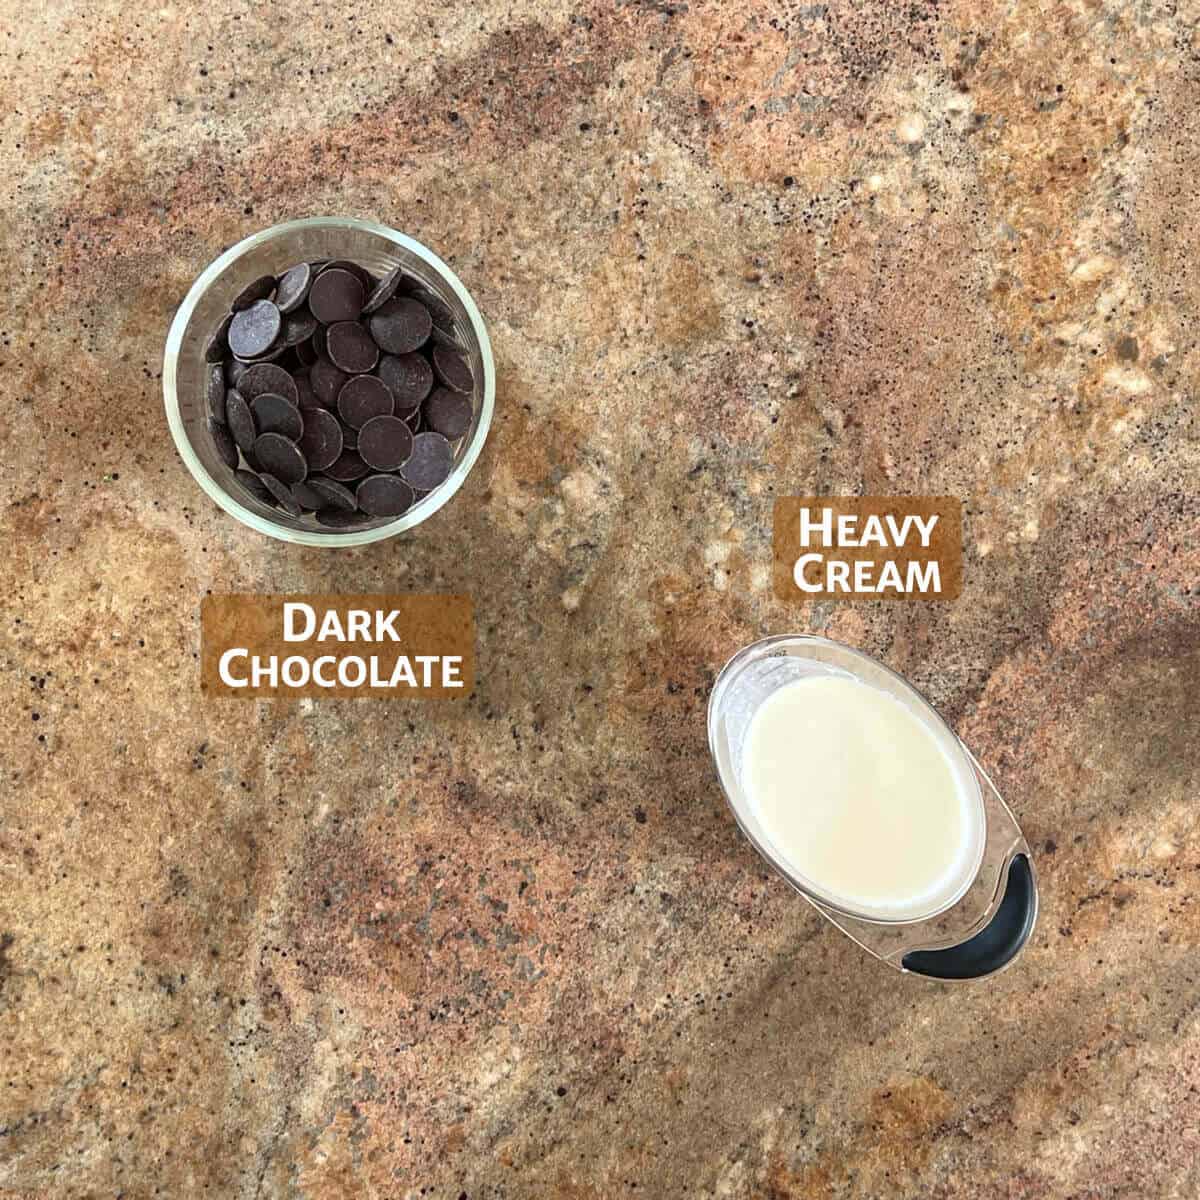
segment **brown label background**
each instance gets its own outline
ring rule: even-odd
[[[834,497],[783,497],[776,500],[774,508],[773,551],[773,581],[775,597],[791,603],[822,599],[853,601],[878,600],[924,601],[956,600],[962,588],[962,516],[960,499],[953,497],[909,497],[898,496]],[[807,552],[820,553],[824,559],[839,559],[851,564],[861,560],[872,561],[877,565],[873,575],[876,581],[885,561],[892,561],[906,580],[908,562],[927,563],[936,559],[939,565],[941,592],[884,592],[802,591],[794,581],[793,570],[798,557]],[[807,508],[812,521],[820,520],[821,509],[830,508],[834,522],[840,514],[852,515],[860,518],[856,536],[861,536],[863,519],[872,514],[882,517],[890,514],[900,521],[907,515],[926,519],[935,513],[940,517],[931,535],[929,548],[922,547],[917,531],[912,529],[904,547],[898,550],[894,546],[838,547],[836,526],[831,544],[823,544],[815,534],[806,548],[802,542],[799,523],[801,510]],[[809,565],[805,575],[811,582],[824,581],[825,565],[813,563]]]
[[[462,595],[227,594],[204,597],[201,608],[201,690],[208,696],[248,699],[270,697],[367,697],[401,699],[466,698],[474,688],[475,644],[472,600]],[[322,656],[379,658],[381,676],[388,678],[400,655],[460,655],[462,688],[442,688],[440,663],[431,676],[437,685],[426,688],[401,684],[394,688],[369,686],[369,675],[362,687],[322,687],[311,681],[303,687],[277,686],[232,688],[220,679],[219,660],[228,649],[241,648],[264,659],[300,656],[311,662]],[[325,612],[336,609],[344,629],[350,609],[388,612],[395,609],[400,615],[392,622],[400,641],[323,641],[285,642],[283,635],[283,603],[308,602],[315,609],[318,631]],[[248,660],[239,658],[233,665],[237,676],[249,678]],[[326,665],[324,674],[336,680],[336,663]],[[419,685],[423,668],[413,663]]]

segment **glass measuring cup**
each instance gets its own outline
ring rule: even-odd
[[[1008,967],[1027,942],[1034,926],[1038,905],[1036,881],[1030,850],[1012,813],[966,746],[911,684],[866,653],[824,638],[802,634],[768,637],[737,652],[719,673],[707,708],[709,744],[719,781],[739,827],[765,860],[817,910],[863,948],[895,969],[945,980],[977,979]],[[950,757],[977,820],[958,884],[928,910],[897,918],[859,910],[825,891],[816,880],[804,878],[777,852],[755,814],[742,783],[742,753],[752,717],[766,698],[788,683],[814,675],[847,677],[886,693],[911,711]]]

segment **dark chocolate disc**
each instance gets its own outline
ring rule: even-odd
[[[360,315],[366,294],[363,282],[348,270],[330,266],[317,276],[310,288],[308,299],[309,309],[318,320],[326,324],[355,320]]]
[[[291,488],[281,480],[269,472],[263,472],[260,477],[262,484],[273,497],[280,507],[293,516],[299,516],[302,511],[292,495]]]
[[[453,464],[453,450],[448,440],[441,434],[434,432],[421,432],[414,435],[412,452],[408,460],[401,469],[401,475],[412,487],[429,490],[441,484],[449,475]]]
[[[326,359],[321,358],[311,367],[309,378],[314,393],[321,404],[328,408],[334,408],[341,389],[350,377]]]
[[[210,410],[210,416],[219,421],[223,424],[227,424],[227,417],[228,395],[232,393],[236,394],[234,389],[225,389],[222,394],[218,409]]]
[[[369,469],[355,450],[344,449],[338,459],[325,470],[325,475],[339,482],[348,482],[359,479],[368,473]]]
[[[210,336],[205,346],[204,355],[205,361],[210,362],[220,361],[224,356],[228,346],[228,335],[233,317],[233,313],[226,313]]]
[[[298,399],[297,387],[290,373],[275,363],[259,363],[248,366],[238,381],[237,389],[248,402],[260,394],[269,393],[280,395],[297,403]]]
[[[329,260],[321,265],[317,273],[318,275],[331,270],[343,270],[353,275],[362,283],[365,295],[373,289],[375,283],[368,271],[359,264],[350,260]]]
[[[359,429],[374,417],[392,414],[394,407],[392,395],[386,385],[375,376],[359,375],[348,379],[338,394],[337,411],[342,420],[353,428]]]
[[[252,413],[247,403],[240,393],[231,389],[226,396],[226,423],[237,445],[244,451],[252,449],[258,433]]]
[[[451,442],[463,436],[470,427],[473,414],[473,404],[470,396],[441,387],[434,390],[423,406],[422,410],[425,422],[430,429],[445,436]]]
[[[399,287],[404,277],[403,269],[399,266],[395,266],[372,290],[362,310],[364,315],[373,313],[394,295]]]
[[[279,433],[291,440],[298,440],[303,432],[304,425],[298,405],[284,396],[269,392],[257,395],[251,403],[251,409],[257,429],[261,433]]]
[[[217,422],[210,417],[207,422],[207,426],[218,456],[223,463],[231,469],[237,467],[238,457],[238,451],[230,433],[226,426]]]
[[[297,399],[298,407],[302,410],[310,408],[322,407],[312,387],[309,372],[297,372],[292,378],[297,391]]]
[[[299,308],[306,298],[313,279],[313,271],[310,264],[302,262],[292,267],[279,278],[275,299],[276,306],[285,314]]]
[[[209,364],[207,370],[208,374],[206,386],[206,404],[209,415],[218,422],[224,423],[225,397],[226,386],[223,366],[219,363]]]
[[[376,474],[367,477],[358,484],[355,495],[358,507],[371,516],[390,517],[398,516],[407,511],[413,501],[413,489],[397,476],[386,474]]]
[[[264,433],[256,439],[253,445],[253,453],[263,472],[272,474],[285,484],[290,485],[304,480],[307,470],[305,460],[296,443],[278,433]]]
[[[326,332],[327,351],[329,359],[341,370],[349,374],[357,374],[369,371],[377,364],[379,351],[367,330],[355,321],[342,321],[329,326]]]
[[[433,367],[438,377],[444,385],[454,391],[470,394],[474,388],[474,380],[472,372],[465,356],[446,346],[438,344],[434,347],[432,355]]]
[[[224,363],[225,378],[228,386],[236,387],[244,373],[250,369],[249,365],[236,358],[230,357]]]
[[[310,366],[318,359],[318,354],[315,348],[313,338],[299,343],[294,348],[295,353],[298,360],[303,366]],[[324,327],[318,326],[318,331]]]
[[[242,357],[242,361],[247,365],[258,363],[275,362],[283,357],[288,350],[280,338],[262,355]]]
[[[296,503],[303,509],[314,511],[325,507],[327,502],[323,496],[312,488],[310,483],[307,479],[291,486],[291,494]]]
[[[252,471],[244,469],[238,469],[235,473],[235,477],[244,489],[257,499],[266,503],[275,503],[272,494],[259,477]]]
[[[343,438],[341,426],[331,412],[319,407],[303,410],[303,431],[298,444],[305,458],[309,472],[323,471],[337,460],[343,450]]]
[[[272,275],[265,275],[256,279],[244,287],[231,304],[231,312],[236,313],[248,308],[254,303],[271,297],[276,288],[276,278]]]
[[[442,298],[426,288],[418,286],[411,289],[411,295],[422,303],[429,310],[435,329],[439,328],[448,336],[452,337],[455,323],[454,313]]]
[[[413,433],[401,418],[389,415],[375,416],[363,424],[359,432],[357,450],[364,462],[377,471],[392,471],[402,466],[412,453]]]
[[[375,372],[392,392],[397,412],[414,409],[428,396],[433,386],[434,374],[429,361],[421,353],[411,353],[403,355],[385,355],[381,357]]]
[[[425,348],[431,350],[434,345],[443,345],[455,353],[462,353],[462,348],[458,339],[453,335],[442,330],[435,322],[432,329],[430,345]]]
[[[354,511],[356,504],[354,493],[340,482],[332,478],[321,476],[313,476],[307,481],[311,488],[325,499],[327,505],[349,511]]]
[[[294,347],[309,340],[319,325],[317,320],[306,307],[284,315],[281,336],[285,346]]]
[[[317,522],[327,527],[335,529],[342,529],[356,527],[362,523],[363,517],[357,512],[348,512],[335,508],[326,508],[315,513]]]
[[[388,353],[397,355],[409,353],[418,349],[428,340],[432,327],[432,319],[428,309],[418,301],[410,297],[398,297],[387,302],[368,318],[368,326],[371,336],[380,348]]]
[[[229,347],[236,356],[243,359],[256,358],[267,354],[274,347],[282,326],[282,317],[278,309],[270,300],[260,299],[234,314],[228,334]]]

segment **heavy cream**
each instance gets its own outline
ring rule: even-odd
[[[917,919],[942,910],[959,898],[977,871],[984,833],[981,801],[966,757],[952,737],[899,700],[867,684],[845,676],[817,675],[786,683],[765,698],[751,717],[741,755],[743,791],[771,852],[797,879],[831,902],[866,916],[892,920]]]

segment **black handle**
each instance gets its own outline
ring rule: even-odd
[[[981,977],[995,972],[1012,960],[1026,942],[1033,928],[1037,905],[1036,889],[1028,857],[1020,853],[1014,857],[1009,866],[1005,895],[988,925],[965,942],[942,950],[917,950],[904,956],[901,963],[906,970],[934,978],[950,980],[963,980]]]

